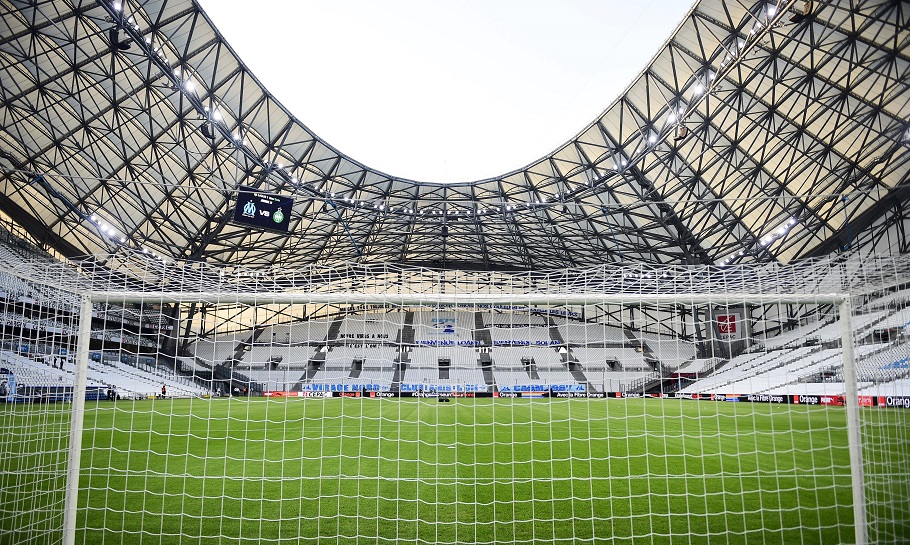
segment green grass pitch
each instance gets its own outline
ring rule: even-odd
[[[853,541],[852,497],[844,408],[669,400],[459,399],[447,404],[431,399],[272,399],[172,400],[87,404],[76,543],[118,544],[487,543],[536,542],[643,544],[744,544],[849,543]],[[68,406],[0,406],[0,418],[25,440],[9,444],[30,452],[18,454],[0,482],[0,534],[14,543],[45,523],[51,535],[61,515],[47,516],[48,506],[62,507],[62,474],[38,470],[63,466]],[[871,410],[867,415],[882,414],[877,433],[908,438],[906,418],[889,418],[887,411]],[[907,464],[877,452],[882,468]]]

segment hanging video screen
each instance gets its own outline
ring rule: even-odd
[[[293,198],[280,196],[275,194],[261,191],[242,185],[239,190],[234,212],[234,222],[243,225],[263,229],[282,232],[288,231],[293,202]]]

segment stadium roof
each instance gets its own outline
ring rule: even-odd
[[[370,169],[322,141],[263,89],[193,1],[125,0],[16,2],[0,0],[2,101],[0,105],[0,208],[39,240],[66,255],[112,252],[123,246],[169,257],[254,266],[339,263],[391,263],[502,270],[571,267],[613,262],[682,263],[786,262],[833,251],[861,232],[881,231],[907,215],[910,94],[910,9],[900,1],[783,2],[699,2],[628,90],[577,136],[544,158],[502,176],[469,183],[439,184],[407,180]],[[253,229],[232,222],[240,185],[294,198],[289,234]]]

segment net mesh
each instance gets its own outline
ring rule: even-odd
[[[2,353],[8,386],[2,410],[0,535],[18,543],[60,542],[72,389],[79,300],[86,294],[93,303],[76,530],[76,543],[250,543],[427,542],[462,543],[527,542],[726,543],[853,542],[855,524],[848,434],[839,294],[850,294],[862,438],[869,541],[900,544],[910,535],[910,420],[910,347],[906,258],[839,257],[787,265],[712,267],[628,267],[512,274],[359,266],[259,272],[119,254],[70,265],[6,247],[8,268],[0,277],[5,306]]]

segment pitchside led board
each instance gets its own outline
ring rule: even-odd
[[[263,192],[246,186],[240,186],[234,213],[234,222],[243,225],[287,233],[293,204],[293,198],[280,196],[275,194]]]

